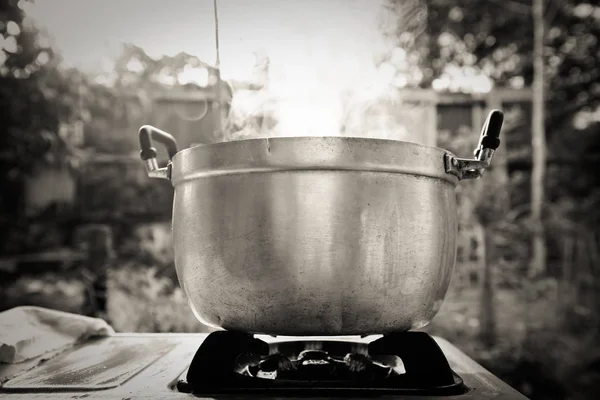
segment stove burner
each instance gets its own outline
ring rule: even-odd
[[[179,391],[201,395],[221,393],[250,393],[295,394],[308,391],[312,394],[333,394],[340,395],[345,392],[365,394],[370,391],[378,394],[453,395],[465,393],[466,389],[460,377],[453,372],[437,343],[428,334],[421,332],[407,332],[387,335],[370,343],[331,341],[290,341],[269,344],[246,333],[222,331],[212,333],[207,337],[198,350],[187,372],[186,381],[180,381],[176,387]]]
[[[331,356],[328,352],[321,350],[304,350],[296,358],[291,358],[279,353],[272,354],[260,359],[247,359],[246,363],[238,361],[239,368],[234,369],[240,374],[251,377],[269,379],[281,379],[302,381],[315,380],[331,381],[344,380],[364,380],[383,379],[393,375],[399,375],[405,372],[402,367],[401,372],[393,368],[399,365],[397,361],[390,365],[386,365],[385,361],[379,363],[364,354],[349,353],[342,357]]]

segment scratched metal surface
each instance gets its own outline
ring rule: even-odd
[[[59,349],[44,354],[21,363],[13,364],[4,364],[0,363],[0,387],[7,381],[28,371],[39,365],[40,363],[50,359],[65,351],[65,349]]]
[[[151,340],[129,337],[108,337],[95,340],[84,345],[79,346],[68,352],[59,355],[43,363],[38,367],[10,380],[3,386],[4,390],[52,391],[59,390],[97,390],[113,388],[121,385],[143,369],[175,347],[175,342],[162,338]]]
[[[171,343],[174,347],[126,380],[121,379],[119,386],[103,390],[75,390],[61,391],[41,390],[7,391],[0,386],[0,400],[73,400],[77,399],[94,400],[106,399],[113,400],[190,400],[199,398],[191,395],[174,391],[173,387],[179,378],[185,376],[185,372],[197,349],[207,334],[120,334],[112,338],[120,340],[120,345],[129,346],[136,343],[150,352],[160,343]],[[506,400],[527,400],[526,398],[497,378],[448,342],[439,338],[435,338],[445,354],[451,366],[464,380],[471,391],[463,395],[439,397],[448,400],[468,400],[483,399]],[[240,399],[246,396],[236,396],[220,395],[204,397],[216,399]],[[29,372],[42,376],[43,363]],[[290,340],[290,338],[269,338],[260,336],[260,338],[267,341]],[[387,396],[391,399],[416,399],[415,397]],[[279,398],[273,396],[263,395],[255,398]],[[425,396],[417,398],[430,400],[438,398]],[[100,356],[95,352],[90,352],[94,358]],[[139,359],[132,365],[139,365]],[[360,400],[360,397],[353,397],[353,400]],[[70,355],[72,349],[64,353]],[[69,370],[73,369],[69,366],[64,366]],[[91,359],[88,365],[94,363]]]

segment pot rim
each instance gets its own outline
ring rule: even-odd
[[[289,137],[269,137],[245,139],[194,146],[180,151],[173,157],[171,165],[171,181],[174,186],[186,181],[212,176],[233,175],[251,173],[293,171],[333,171],[374,172],[408,174],[440,179],[454,185],[460,180],[453,174],[446,172],[444,158],[454,154],[442,148],[405,141],[345,136],[291,136]]]

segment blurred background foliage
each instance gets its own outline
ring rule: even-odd
[[[138,46],[125,44],[108,80],[64,66],[60,57],[15,0],[0,1],[0,226],[0,309],[22,304],[34,304],[81,313],[93,289],[85,275],[85,256],[77,249],[77,225],[102,223],[111,226],[115,253],[108,276],[108,318],[117,330],[147,332],[193,332],[210,330],[195,320],[177,283],[168,234],[172,195],[168,182],[149,182],[138,160],[134,126],[143,125],[151,112],[152,95],[171,90],[196,92],[204,89],[194,84],[177,84],[177,75],[188,66],[207,66],[197,57],[183,53],[171,57],[151,58]],[[531,251],[531,116],[529,104],[518,104],[506,111],[504,162],[494,166],[505,171],[508,182],[489,181],[483,193],[476,183],[459,189],[459,201],[473,203],[463,225],[473,218],[485,228],[481,239],[496,251],[484,256],[487,272],[469,270],[459,254],[453,285],[440,313],[426,330],[449,339],[496,374],[533,399],[571,399],[598,398],[600,377],[600,338],[599,263],[600,175],[596,172],[600,163],[600,8],[592,1],[548,0],[545,9],[546,121],[547,157],[543,216],[548,254],[543,274],[529,278]],[[489,76],[497,88],[527,89],[533,81],[532,3],[528,0],[388,0],[381,27],[391,46],[376,61],[410,77],[404,86],[452,92],[468,92],[463,83]],[[50,166],[74,181],[75,204],[63,204],[60,198],[44,209],[27,210],[23,204],[28,182]],[[474,144],[472,128],[440,128],[437,145],[467,157]],[[21,255],[43,252],[55,255],[23,262],[16,271],[13,260]],[[498,208],[498,197],[507,196],[508,210]],[[114,154],[125,156],[115,164]],[[146,220],[153,224],[137,227]]]

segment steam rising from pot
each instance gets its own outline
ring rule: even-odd
[[[428,118],[424,107],[410,102],[399,89],[420,76],[410,75],[411,55],[401,48],[394,49],[388,62],[377,62],[392,50],[384,35],[391,28],[405,26],[409,37],[422,34],[426,23],[426,10],[419,0],[407,0],[396,6],[393,13],[386,7],[388,0],[330,0],[324,1],[312,0],[290,3],[285,14],[278,16],[275,10],[269,8],[261,31],[266,33],[264,49],[255,53],[255,66],[252,80],[263,87],[259,90],[239,89],[235,87],[230,113],[225,128],[224,141],[260,137],[305,136],[347,136],[392,139],[423,142],[424,119]],[[278,7],[282,2],[264,1],[254,5],[258,7]]]

